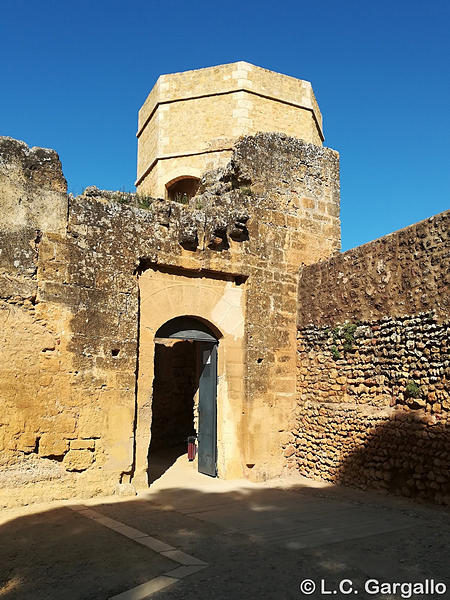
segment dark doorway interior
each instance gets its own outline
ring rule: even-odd
[[[195,196],[198,190],[200,181],[198,178],[190,177],[185,177],[179,179],[167,187],[168,197],[170,200],[182,203],[187,203],[191,198]]]
[[[177,459],[187,451],[187,437],[197,433],[195,428],[197,419],[195,403],[196,393],[198,389],[199,377],[197,362],[198,351],[196,342],[191,341],[169,340],[160,340],[155,345],[154,377],[153,389],[151,439],[148,456],[148,484],[152,483],[162,475]]]

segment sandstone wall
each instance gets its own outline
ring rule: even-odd
[[[57,238],[65,235],[68,202],[65,182],[58,157],[54,151],[37,148],[29,149],[25,144],[9,138],[0,138],[0,196],[1,200],[0,225],[0,396],[2,409],[0,413],[0,486],[4,493],[0,503],[14,504],[23,492],[16,493],[17,487],[29,487],[37,477],[42,482],[56,480],[66,472],[59,461],[69,449],[69,440],[59,438],[62,431],[70,436],[73,432],[72,407],[68,406],[63,412],[51,403],[46,391],[59,367],[60,343],[59,312],[53,312],[52,307],[39,304],[39,252],[44,234]],[[51,426],[46,426],[48,417],[52,419]],[[55,456],[55,460],[44,459],[50,455]],[[58,403],[59,393],[55,397],[54,402]],[[36,460],[39,452],[42,460]]]
[[[184,277],[203,286],[217,281],[224,296],[217,299],[215,312],[210,310],[202,293],[196,293],[193,315],[209,319],[224,337],[219,343],[220,393],[230,404],[220,408],[232,424],[223,430],[229,447],[237,448],[230,473],[261,479],[278,474],[282,468],[281,439],[295,400],[295,350],[298,265],[327,257],[339,249],[339,185],[337,153],[281,135],[263,134],[240,140],[227,167],[203,177],[200,193],[187,205],[89,188],[81,197],[67,197],[58,158],[51,151],[29,150],[21,143],[2,139],[1,201],[7,239],[2,246],[2,333],[4,340],[0,374],[2,411],[0,423],[2,492],[0,498],[3,505],[114,491],[118,482],[144,482],[151,423],[152,361],[141,360],[152,355],[154,342],[144,336],[139,319],[144,318],[142,290],[153,290],[151,272],[161,278],[171,274],[180,284]],[[242,286],[243,320],[237,336],[221,311],[222,299]],[[25,198],[30,208],[21,222],[14,220]],[[30,157],[43,154],[44,164],[33,163],[33,176],[28,171]],[[167,295],[167,306],[176,309],[177,295]],[[233,348],[239,348],[238,368],[232,360]],[[186,300],[181,285],[169,287]],[[221,472],[228,476],[222,455]]]
[[[309,476],[357,486],[378,488],[446,503],[450,501],[449,356],[448,219],[447,212],[330,259],[302,269],[299,284],[299,310],[297,344],[298,372],[298,404],[293,416],[290,433],[284,441],[288,469]]]

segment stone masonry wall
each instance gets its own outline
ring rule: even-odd
[[[298,264],[314,262],[339,250],[339,189],[338,158],[336,152],[277,134],[262,134],[239,141],[227,168],[204,176],[200,193],[187,205],[128,194],[105,192],[90,187],[80,197],[67,196],[59,159],[55,152],[29,148],[24,144],[8,138],[0,138],[0,191],[2,238],[0,261],[1,346],[0,393],[3,409],[0,416],[0,505],[7,505],[113,492],[118,483],[132,481],[135,473],[135,428],[136,424],[140,302],[139,279],[147,269],[174,269],[176,273],[195,273],[205,278],[218,276],[246,283],[245,365],[239,411],[233,411],[238,433],[234,446],[239,449],[242,474],[259,480],[280,473],[282,461],[280,440],[295,398],[295,348]],[[151,403],[151,382],[146,393]]]
[[[370,487],[444,503],[450,503],[450,438],[448,282],[448,211],[366,245],[301,270],[299,283],[298,360],[298,403],[293,415],[291,433],[285,439],[285,454],[288,469],[308,476],[365,488]]]

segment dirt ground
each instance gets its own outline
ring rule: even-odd
[[[134,498],[104,498],[83,502],[98,515],[88,519],[88,513],[71,510],[69,502],[5,511],[0,518],[0,598],[11,600],[105,600],[176,569],[179,563],[123,534],[101,523],[120,523],[184,552],[207,564],[196,572],[172,581],[171,585],[149,595],[138,589],[122,597],[126,600],[150,597],[158,600],[249,599],[349,598],[345,592],[351,585],[361,599],[395,599],[405,597],[405,590],[384,594],[365,589],[365,580],[372,579],[391,584],[423,582],[427,579],[445,584],[448,590],[445,594],[411,595],[413,599],[450,598],[450,520],[448,510],[375,494],[322,485],[307,480],[281,481],[256,484],[245,482],[222,482],[187,472],[183,456],[166,476],[157,481],[149,492]],[[314,593],[305,594],[299,586],[304,579],[312,580],[317,587]],[[338,581],[350,580],[340,592]]]

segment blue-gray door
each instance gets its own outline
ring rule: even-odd
[[[199,382],[198,447],[198,472],[215,477],[217,473],[216,463],[217,461],[217,404],[216,400],[217,394],[217,344],[200,342],[200,349],[201,371]]]

